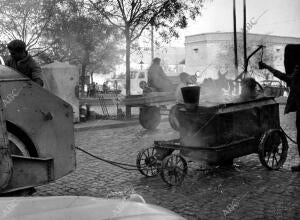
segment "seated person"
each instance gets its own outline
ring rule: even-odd
[[[41,86],[43,86],[42,71],[40,66],[39,65],[26,50],[26,43],[20,40],[12,40],[7,46],[8,49],[10,53],[10,57],[6,60],[5,65],[10,67],[20,72],[28,77],[33,81]]]
[[[165,92],[174,91],[174,86],[171,81],[167,76],[160,65],[160,58],[154,58],[152,63],[148,71],[148,86],[152,88],[154,90],[158,92]]]

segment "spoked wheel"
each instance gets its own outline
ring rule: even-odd
[[[169,116],[169,122],[171,126],[174,130],[179,131],[179,122],[177,118],[176,119],[176,114],[177,106],[175,105],[170,109]]]
[[[154,106],[150,106],[148,107],[144,107],[140,108],[139,119],[139,121],[143,128],[151,130],[155,129],[159,124],[161,120],[160,110],[158,107]]]
[[[160,173],[163,180],[165,182],[169,185],[171,186],[175,186],[180,185],[183,181],[187,173],[187,164],[185,160],[182,156],[173,154],[164,158],[164,159],[162,163],[161,171]]]
[[[273,130],[268,130],[263,136],[260,142],[259,149],[259,158],[261,163],[267,168],[273,170],[278,170],[284,163],[287,157],[288,147],[288,143],[284,133],[281,130],[277,129],[271,129]]]
[[[140,173],[148,177],[152,177],[157,175],[159,171],[159,165],[157,161],[157,159],[155,155],[156,154],[156,150],[154,147],[150,147],[139,152],[137,157],[136,164],[137,167]]]

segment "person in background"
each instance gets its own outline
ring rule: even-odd
[[[285,73],[283,73],[262,62],[259,63],[259,69],[266,69],[272,73],[273,75],[281,80],[285,81],[290,88],[290,92],[287,101],[285,109],[285,114],[291,112],[296,112],[296,118],[297,140],[298,152],[300,156],[300,97],[300,44],[296,45],[289,44],[285,48],[284,55],[284,59]],[[300,171],[300,163],[299,165],[291,167],[291,171]]]
[[[7,46],[8,49],[10,53],[10,57],[8,59],[5,63],[5,65],[17,70],[18,71],[27,76],[33,81],[40,85],[41,86],[43,86],[43,82],[41,72],[41,68],[28,52],[26,50],[26,45],[23,41],[19,40],[12,40]]]
[[[163,70],[160,64],[160,58],[154,58],[152,63],[148,71],[148,86],[155,89],[158,92],[166,92],[173,91],[174,89],[174,87],[171,81],[167,76]]]
[[[107,82],[105,82],[104,81],[103,86],[102,90],[103,88],[103,93],[105,93],[105,95],[108,91],[108,89]]]

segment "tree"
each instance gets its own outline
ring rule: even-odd
[[[61,61],[67,61],[81,66],[81,85],[83,90],[85,76],[88,71],[92,75],[95,70],[103,73],[107,73],[112,70],[114,65],[120,60],[120,52],[118,46],[119,35],[115,27],[105,24],[102,17],[98,17],[90,16],[84,5],[83,1],[71,0],[73,1],[61,1],[57,3],[57,11],[52,22],[50,24],[44,37],[50,39],[56,43],[52,46],[50,51],[43,55],[41,58],[46,61],[58,60]]]
[[[21,39],[26,43],[28,51],[32,51],[36,54],[41,51],[47,50],[48,46],[39,44],[43,33],[43,32],[48,25],[52,17],[53,12],[54,8],[54,4],[55,0],[51,1],[45,0],[0,0],[0,25],[1,31],[0,37],[8,41],[15,39]]]
[[[177,28],[185,28],[189,18],[195,19],[196,16],[200,14],[200,11],[203,6],[204,0],[154,0],[150,1],[144,0],[109,0],[105,1],[99,0],[89,0],[92,8],[98,13],[106,18],[108,22],[120,29],[125,36],[126,44],[126,95],[130,95],[130,47],[133,42],[140,37],[146,28],[152,25],[156,28],[161,28],[161,33],[163,37],[168,38],[166,37],[178,36]],[[126,113],[127,117],[130,117],[130,108],[126,108]]]
[[[258,70],[258,62],[263,58],[265,62],[269,63],[273,63],[273,62],[275,58],[272,53],[272,52],[269,48],[265,48],[262,54],[262,51],[257,52],[249,61],[248,66],[248,73],[251,75],[257,74],[256,75],[263,78],[267,78],[267,74],[266,71],[262,71]],[[234,47],[233,42],[228,42],[219,46],[221,47],[221,48],[217,58],[219,66],[216,68],[221,68],[222,66],[231,67],[233,71],[234,61]],[[237,43],[237,53],[239,66],[239,70],[241,73],[244,69],[243,44],[242,34],[238,32]],[[263,37],[258,43],[257,41],[253,42],[248,39],[247,46],[247,55],[249,56],[258,46],[259,45],[264,45],[268,44],[264,41]]]

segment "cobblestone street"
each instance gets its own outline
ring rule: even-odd
[[[160,177],[146,178],[137,171],[127,171],[95,159],[77,150],[77,167],[74,172],[48,185],[37,187],[37,191],[33,196],[52,196],[65,195],[92,196],[104,198],[123,198],[133,192],[140,194],[145,198],[146,202],[167,208],[189,219],[300,219],[300,173],[292,173],[289,168],[299,162],[299,156],[295,145],[289,141],[289,148],[288,157],[282,169],[278,171],[270,171],[261,165],[257,155],[253,154],[235,159],[235,169],[220,168],[207,172],[196,170],[200,165],[196,162],[190,162],[187,176],[181,186],[175,187],[169,187],[162,181]],[[147,131],[139,125],[121,128],[98,130],[93,129],[76,132],[76,145],[98,156],[115,161],[135,164],[137,152],[141,149],[152,145],[154,140],[166,140],[178,138],[179,134],[171,129],[168,122],[164,120],[155,131]],[[295,139],[296,135],[295,122],[295,114],[283,115],[283,106],[280,106],[281,125],[288,135]]]

